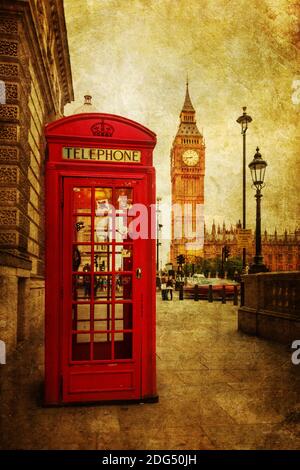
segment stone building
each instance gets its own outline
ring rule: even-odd
[[[44,133],[44,124],[63,116],[64,105],[74,100],[65,20],[62,0],[28,0],[24,1],[2,0],[0,4],[0,80],[1,93],[0,116],[0,304],[0,340],[5,341],[8,352],[13,349],[17,342],[29,336],[31,325],[43,318],[44,304],[44,164],[46,156]]]
[[[270,271],[287,271],[300,270],[300,228],[293,233],[288,234],[286,230],[283,234],[278,235],[276,229],[274,234],[268,234],[266,230],[262,237],[262,253],[264,258],[264,262]],[[217,226],[213,223],[210,232],[205,228],[204,259],[213,259],[217,257],[221,257],[222,249],[225,245],[229,247],[231,257],[237,257],[242,258],[242,246],[239,242],[239,231],[241,227],[240,223],[227,229],[224,222],[223,227]],[[247,246],[246,245],[247,263],[250,265],[255,254],[255,238],[253,232]]]

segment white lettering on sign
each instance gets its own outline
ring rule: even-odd
[[[141,151],[137,150],[111,149],[89,148],[67,147],[63,147],[63,159],[68,160],[78,160],[101,161],[111,162],[134,163],[141,163]]]

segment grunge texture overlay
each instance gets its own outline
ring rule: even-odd
[[[188,72],[191,99],[196,110],[198,128],[204,132],[206,144],[205,218],[208,227],[214,219],[217,223],[235,224],[242,216],[242,137],[236,120],[245,105],[253,120],[247,134],[247,164],[251,161],[257,146],[268,163],[262,208],[262,229],[281,232],[286,228],[293,231],[299,225],[300,135],[299,129],[300,93],[294,88],[300,79],[299,60],[300,36],[299,28],[300,2],[284,0],[144,0],[64,0],[76,101],[65,108],[66,115],[71,114],[82,103],[85,92],[89,91],[93,97],[93,103],[100,112],[119,114],[138,121],[157,133],[158,140],[154,162],[157,169],[157,192],[165,202],[170,201],[170,148],[179,123],[179,114],[184,101],[186,77]],[[255,217],[255,205],[254,192],[251,188],[250,173],[247,168],[247,226],[254,229]]]

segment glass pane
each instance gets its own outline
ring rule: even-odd
[[[111,276],[105,275],[96,275],[95,277],[94,286],[95,296],[95,300],[100,299],[112,300],[111,299]]]
[[[90,334],[73,334],[72,337],[72,360],[76,361],[85,360],[89,360],[90,358]]]
[[[110,330],[112,325],[112,308],[111,304],[94,304],[94,330]]]
[[[91,277],[88,273],[84,275],[73,275],[73,290],[72,288],[73,294],[73,299],[74,301],[79,300],[89,300],[91,296]]]
[[[76,330],[85,331],[90,331],[90,322],[88,321],[81,320],[77,320],[77,328],[73,328]],[[84,334],[83,336],[85,336]]]
[[[131,299],[132,297],[132,276],[130,275],[116,275],[115,278],[115,294],[116,298],[121,299]]]
[[[95,271],[111,271],[112,269],[112,245],[95,245],[94,250],[94,259]]]
[[[136,220],[139,216],[139,213],[137,213],[137,217],[132,217],[134,216],[127,217],[127,225],[128,231],[127,229],[127,234],[126,238],[124,237],[123,236],[123,241],[131,241],[136,239],[140,237],[139,233],[141,232],[141,221],[138,222],[138,224]]]
[[[124,335],[125,334],[121,333],[116,332],[115,334],[114,332],[114,338],[115,342],[118,341],[123,341],[124,339]]]
[[[120,339],[116,336],[115,337],[115,359],[128,359],[132,358],[132,333],[124,333]]]
[[[116,210],[117,208],[117,214],[127,210],[132,206],[132,188],[118,188],[120,189],[116,189],[116,201],[117,205]]]
[[[93,359],[96,360],[108,360],[112,359],[112,349],[111,334],[103,333],[98,333],[94,335],[94,342],[93,346],[94,350]]]
[[[112,334],[110,333],[95,333],[94,336],[94,343],[99,343],[99,342],[103,343],[107,342],[111,342]]]
[[[94,331],[106,331],[111,330],[111,322],[108,318],[108,320],[94,321]]]
[[[125,304],[115,304],[115,320],[116,330],[117,328],[117,321],[123,321],[123,325],[122,329],[132,329],[133,327],[132,314],[132,304],[128,303]],[[120,329],[119,327],[118,325],[118,329]]]
[[[73,188],[73,211],[79,213],[86,213],[91,212],[91,188]]]
[[[114,228],[111,221],[110,226],[111,231],[109,233],[110,237],[111,237],[118,243],[122,243],[127,241],[130,242],[139,237],[135,233],[140,231],[140,226],[136,227],[135,219],[133,216],[121,215],[116,215],[114,224]],[[133,236],[130,235],[133,233]]]
[[[72,268],[73,271],[82,271],[87,270],[87,266],[91,266],[91,246],[81,245],[77,245],[73,246]]]
[[[130,219],[126,216],[117,216],[115,219],[115,237],[114,237],[116,242],[123,242],[123,241],[128,239],[128,219]]]
[[[97,320],[104,320],[108,319],[112,317],[112,308],[111,304],[107,304],[106,303],[102,304],[94,304],[94,319]]]
[[[95,229],[94,240],[96,243],[107,242],[112,240],[112,217],[108,216],[104,216],[102,217],[95,217]]]
[[[110,188],[95,188],[95,214],[98,216],[103,216],[107,215],[110,211],[110,206],[112,203],[112,189]]]
[[[132,256],[132,245],[116,245],[115,267],[116,272],[117,271],[128,271],[132,270],[133,257]]]
[[[115,330],[123,330],[124,328],[124,324],[123,319],[121,320],[115,320]]]
[[[72,326],[73,330],[79,329],[78,326],[78,322],[83,321],[89,321],[90,319],[90,304],[73,304],[72,309]]]
[[[73,241],[78,242],[90,242],[91,240],[91,219],[90,217],[82,216],[76,216],[75,215],[74,220]]]

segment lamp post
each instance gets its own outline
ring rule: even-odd
[[[251,116],[248,115],[246,111],[247,108],[244,105],[243,109],[243,113],[237,120],[238,123],[241,124],[241,133],[243,137],[243,219],[242,228],[246,230],[246,134],[248,127],[248,125],[252,120]],[[243,269],[245,272],[246,262],[246,248],[243,248]]]
[[[256,251],[255,255],[253,259],[253,263],[250,267],[249,274],[252,274],[261,272],[265,272],[269,269],[264,265],[263,260],[261,245],[261,200],[262,196],[261,191],[264,186],[265,186],[264,181],[267,162],[263,160],[258,148],[257,146],[256,153],[253,159],[249,165],[252,177],[253,185],[256,190],[255,199],[256,197]]]
[[[159,208],[159,204],[161,201],[161,197],[157,197],[157,216],[156,227],[157,231],[156,244],[156,271],[159,272],[159,248],[161,244],[159,240],[160,240],[160,233],[163,226],[163,225],[159,223],[159,216],[160,212],[161,212]]]

